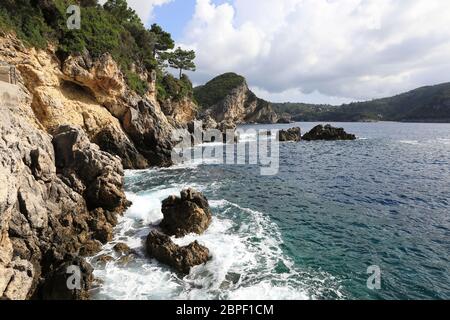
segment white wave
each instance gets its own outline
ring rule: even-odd
[[[401,140],[398,142],[404,144],[419,145],[420,143],[420,142],[416,140]]]
[[[148,192],[140,194],[127,193],[128,198],[133,201],[133,205],[122,219],[116,229],[114,241],[107,245],[99,255],[106,254],[114,256],[116,260],[102,267],[94,263],[95,269],[94,275],[103,281],[99,292],[93,298],[100,299],[249,299],[312,299],[321,291],[320,284],[303,282],[305,273],[296,270],[292,261],[285,256],[281,248],[282,242],[278,226],[261,212],[242,207],[226,200],[211,200],[210,204],[214,212],[214,217],[211,225],[203,235],[189,235],[180,239],[173,239],[178,245],[186,245],[195,240],[209,248],[212,259],[206,264],[192,268],[190,274],[184,277],[173,272],[166,266],[145,257],[143,240],[162,217],[161,210],[161,201],[170,195],[179,193],[186,185],[174,185],[161,189],[156,188]],[[116,242],[125,242],[140,253],[140,257],[133,264],[126,267],[121,265],[112,249]],[[285,272],[277,272],[276,268],[282,265]],[[200,191],[203,186],[196,186]]]

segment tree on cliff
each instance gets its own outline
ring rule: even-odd
[[[194,71],[196,70],[196,66],[194,62],[194,61],[196,57],[195,51],[191,50],[191,51],[182,50],[179,46],[176,50],[168,54],[168,62],[170,67],[177,69],[179,69],[179,77],[181,80],[183,70],[190,71]]]
[[[155,24],[154,23],[151,27],[150,31],[153,35],[154,37],[153,52],[153,58],[155,58],[158,53],[173,49],[175,46],[174,40],[172,38],[170,33],[164,31],[159,25]]]

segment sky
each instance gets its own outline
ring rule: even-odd
[[[195,84],[202,84],[223,72],[235,72],[245,76],[252,90],[262,98],[275,102],[301,102],[337,104],[390,96],[422,86],[450,81],[450,1],[443,0],[128,0],[129,5],[135,9],[148,26],[155,22],[163,26],[183,48],[196,50],[197,72],[188,74]]]

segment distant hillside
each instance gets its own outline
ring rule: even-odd
[[[298,121],[391,121],[414,122],[450,122],[450,82],[438,85],[423,87],[392,97],[363,102],[347,104],[341,106],[317,105],[298,103],[283,103],[273,104],[275,111],[279,114],[287,113],[291,115],[293,120]]]
[[[272,108],[272,105],[268,102],[259,98],[250,90],[244,77],[233,73],[225,73],[213,79],[205,84],[194,89],[194,94],[195,98],[198,103],[204,118],[213,119],[220,127],[227,123],[227,126],[238,124],[247,123],[276,123],[278,119],[277,115]]]

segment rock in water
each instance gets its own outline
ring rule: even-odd
[[[298,127],[294,128],[291,128],[287,130],[281,130],[279,133],[279,141],[281,142],[292,141],[297,142],[301,140],[301,129]]]
[[[343,128],[336,128],[329,125],[322,126],[324,125],[319,125],[315,127],[309,132],[304,135],[302,139],[307,141],[324,140],[356,140],[356,136],[353,134],[349,134],[345,132]]]
[[[181,247],[177,245],[171,240],[169,236],[157,231],[153,231],[147,236],[146,246],[147,252],[149,256],[165,264],[174,268],[181,273],[188,274],[191,268],[192,267],[206,263],[209,259],[209,249],[201,245],[196,241],[187,246]]]
[[[164,218],[161,223],[160,226],[163,231],[169,235],[178,237],[182,237],[191,233],[202,234],[210,225],[212,217],[211,210],[206,197],[202,194],[192,189],[186,189],[181,192],[181,197],[172,196],[163,201],[162,206],[162,211]]]

